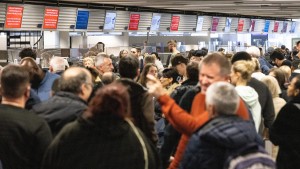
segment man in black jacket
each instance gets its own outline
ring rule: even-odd
[[[166,124],[165,131],[164,129],[163,143],[160,152],[160,154],[164,168],[168,166],[170,156],[176,151],[176,148],[180,139],[181,133],[180,133],[170,124]],[[198,73],[199,75],[198,63],[194,62],[192,62],[188,64],[186,69],[187,73],[187,77],[188,79],[181,83],[181,86],[177,87],[170,95],[178,105],[182,97],[185,93],[187,91],[194,88],[198,83]]]
[[[53,135],[55,135],[63,128],[65,124],[75,120],[81,113],[86,110],[87,106],[87,101],[92,91],[93,87],[92,79],[91,75],[89,71],[83,68],[77,67],[73,67],[66,70],[63,74],[59,82],[60,91],[56,92],[54,96],[48,100],[34,106],[32,111],[36,113],[47,121],[52,131]]]
[[[23,68],[16,65],[8,65],[2,70],[1,77],[1,88],[2,102],[0,105],[0,162],[3,166],[3,168],[12,169],[39,169],[43,155],[52,138],[50,130],[46,122],[35,114],[24,109],[26,100],[29,98],[30,86],[29,73]]]
[[[137,58],[131,56],[129,57],[125,57],[121,58],[119,65],[119,71],[121,78],[119,82],[128,87],[129,94],[131,103],[131,111],[132,117],[136,126],[140,128],[149,139],[155,144],[156,144],[158,138],[154,127],[155,123],[154,118],[154,106],[153,97],[148,93],[147,89],[135,81],[139,74],[139,62]]]

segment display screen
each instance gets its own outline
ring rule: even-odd
[[[23,13],[24,7],[14,6],[9,6],[7,7],[6,18],[5,27],[8,28],[21,28],[22,22]]]
[[[128,30],[134,30],[134,31],[138,30],[138,27],[140,19],[140,14],[135,13],[131,13],[133,14],[130,14],[130,18]]]
[[[271,20],[266,20],[265,22],[265,26],[263,30],[263,32],[268,32],[269,31],[270,21]]]
[[[106,12],[106,14],[104,28],[102,29],[107,30],[114,30],[115,28],[116,16],[117,16],[116,12]]]
[[[57,26],[59,14],[59,9],[51,8],[45,8],[44,18],[44,22],[43,27],[45,29],[57,29]]]
[[[198,16],[197,23],[196,31],[198,32],[202,31],[203,23],[204,19],[203,16]]]
[[[160,24],[161,18],[161,14],[155,13],[154,13],[152,17],[151,28],[150,26],[150,31],[159,31]]]
[[[76,25],[76,29],[87,29],[88,25],[89,15],[89,11],[84,11],[78,10],[77,15]]]

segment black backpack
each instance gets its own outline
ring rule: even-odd
[[[224,165],[224,169],[276,169],[276,164],[272,157],[267,153],[263,147],[259,145],[254,143],[251,143],[239,149],[229,153],[227,160],[226,160]]]

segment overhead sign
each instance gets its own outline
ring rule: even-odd
[[[129,27],[128,30],[138,30],[139,23],[140,19],[140,14],[133,13],[131,14],[130,15]]]
[[[14,6],[8,6],[7,9],[6,15],[5,28],[21,28],[22,23],[22,19],[24,7]]]
[[[198,32],[202,31],[203,24],[204,20],[203,16],[198,16],[197,23],[196,31]]]
[[[252,33],[255,29],[255,26],[256,20],[251,20],[251,22],[250,29],[249,29]]]
[[[295,33],[296,26],[296,22],[292,22],[290,33]]]
[[[273,32],[278,32],[279,24],[279,22],[277,21],[274,22],[274,27]]]
[[[43,25],[43,29],[57,29],[58,20],[59,14],[59,9],[51,8],[45,8],[44,19]]]
[[[106,14],[104,26],[103,30],[113,30],[115,29],[116,15],[117,15],[116,12],[106,12]]]
[[[178,31],[180,19],[180,16],[172,16],[170,28],[170,31]]]
[[[213,17],[212,20],[212,26],[211,31],[217,31],[217,29],[219,22],[219,18],[217,17]]]
[[[242,32],[244,27],[244,24],[245,20],[243,19],[239,19],[238,23],[238,27],[237,31],[240,32]]]
[[[265,26],[263,30],[263,32],[269,32],[270,20],[265,20]]]
[[[79,10],[78,10],[77,14],[76,25],[76,29],[87,29],[88,25],[89,15],[89,11]]]
[[[153,13],[152,20],[151,24],[150,31],[159,31],[160,24],[161,18],[161,14],[157,13]]]
[[[232,18],[226,18],[225,28],[224,31],[226,32],[230,32],[232,20]]]
[[[286,33],[288,24],[288,22],[284,21],[283,23],[283,27],[281,31],[282,33]]]

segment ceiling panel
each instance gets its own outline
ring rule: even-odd
[[[300,19],[300,0],[286,0],[288,1],[280,0],[219,0],[215,1],[207,0],[185,0],[187,1],[179,0],[119,0],[86,0],[83,2],[88,3],[107,4],[127,6],[147,7],[163,9],[169,9],[189,11],[209,12],[233,14],[242,15],[261,16],[276,17],[292,19]],[[66,1],[71,2],[82,2],[82,0],[60,0],[60,2]]]

